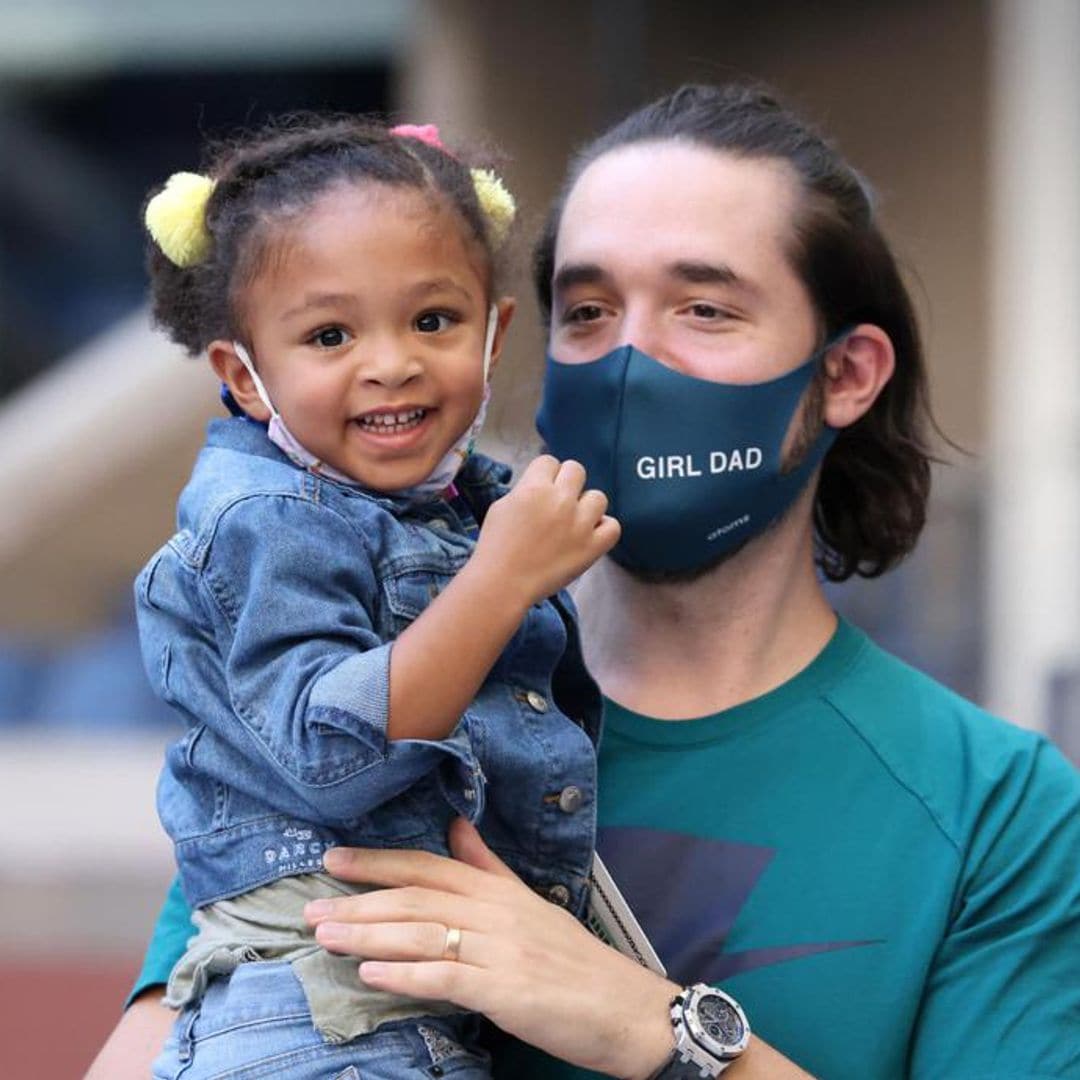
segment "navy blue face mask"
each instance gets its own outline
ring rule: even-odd
[[[825,426],[793,470],[781,471],[781,449],[795,412],[826,351],[840,340],[840,334],[796,369],[775,380],[751,385],[718,383],[679,373],[627,344],[587,363],[561,363],[548,356],[537,428],[552,454],[561,459],[575,459],[586,467],[589,485],[603,491],[610,500],[609,512],[621,522],[622,536],[611,557],[628,569],[646,572],[688,572],[705,567],[766,529],[793,503],[835,439],[836,431]]]

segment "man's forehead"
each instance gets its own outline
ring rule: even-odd
[[[798,188],[793,170],[785,162],[769,159],[749,159],[679,140],[638,144],[610,151],[589,165],[568,194],[555,244],[553,288],[557,295],[576,284],[631,281],[720,285],[738,289],[748,297],[789,291],[797,284],[789,256]]]
[[[727,266],[747,277],[751,266],[784,258],[789,245],[798,190],[793,171],[783,162],[770,159],[746,159],[687,142],[638,143],[609,152],[590,164],[569,193],[562,213],[556,245],[556,270],[565,264],[595,264],[610,269],[637,256],[668,265],[697,263],[703,266]]]

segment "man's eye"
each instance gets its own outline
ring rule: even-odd
[[[341,327],[326,327],[316,332],[313,336],[311,340],[321,348],[331,349],[339,347],[345,343],[347,339],[347,334]]]
[[[690,306],[690,312],[696,317],[706,319],[722,318],[725,313],[716,306],[706,303],[696,303]]]
[[[585,323],[594,321],[602,317],[603,311],[599,305],[585,303],[568,310],[564,316],[564,322],[569,323]]]
[[[414,323],[416,330],[422,333],[436,333],[446,330],[456,321],[450,314],[443,312],[425,312],[417,317]]]

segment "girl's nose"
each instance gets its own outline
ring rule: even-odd
[[[403,386],[419,376],[422,371],[422,362],[405,344],[384,341],[375,344],[358,368],[358,377],[363,381],[391,388]]]

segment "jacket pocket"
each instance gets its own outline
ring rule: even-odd
[[[391,625],[384,629],[390,637],[398,635],[420,615],[449,583],[454,573],[441,566],[438,570],[430,567],[421,567],[394,573],[382,578],[382,590]]]

